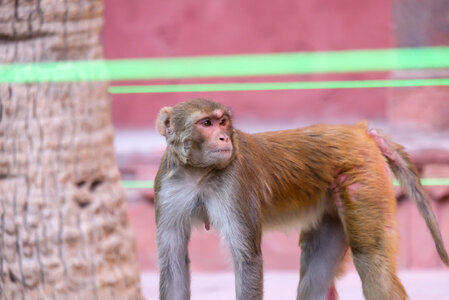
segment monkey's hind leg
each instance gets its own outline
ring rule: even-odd
[[[300,243],[301,249],[300,281],[298,287],[297,299],[300,300],[336,300],[337,296],[334,285],[334,280],[339,266],[348,248],[345,235],[341,221],[335,216],[325,215],[319,226],[310,230],[301,233]]]
[[[371,173],[371,176],[354,176],[360,180],[353,181],[340,191],[341,202],[340,214],[352,254],[355,266],[361,278],[364,296],[369,300],[378,300],[382,299],[397,300],[408,299],[407,295],[396,273],[396,247],[397,239],[395,215],[396,201],[388,178],[383,174]]]

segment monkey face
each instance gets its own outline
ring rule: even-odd
[[[232,132],[230,118],[222,109],[215,109],[212,113],[201,116],[195,121],[192,136],[192,145],[190,153],[190,161],[192,165],[209,167],[210,166],[224,167],[231,159],[233,151],[233,146],[231,136]]]
[[[204,168],[210,167],[221,168],[225,167],[232,159],[234,150],[232,140],[232,121],[230,113],[228,109],[220,104],[210,101],[202,99],[197,99],[181,103],[172,108],[167,106],[161,110],[157,119],[156,127],[160,133],[166,137],[168,146],[175,153],[178,160],[183,164],[195,167]]]

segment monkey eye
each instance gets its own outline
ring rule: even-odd
[[[228,120],[226,119],[228,118],[224,118],[222,119],[221,119],[219,124],[222,126],[225,126],[226,125]]]
[[[209,127],[213,125],[212,124],[211,120],[207,119],[201,121],[201,125],[205,127]]]

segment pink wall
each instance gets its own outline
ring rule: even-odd
[[[259,0],[243,1],[239,0],[193,1],[172,0],[167,1],[130,0],[126,1],[110,0],[106,2],[103,36],[105,58],[163,57],[220,54],[260,53],[380,48],[392,47],[391,18],[390,0],[367,1],[351,0],[333,0],[327,1],[305,0],[300,1],[294,0],[277,1]],[[353,89],[343,90],[232,92],[113,95],[113,120],[117,127],[152,127],[156,115],[161,107],[198,96],[216,99],[231,106],[239,117],[250,116],[263,119],[283,119],[288,118],[317,119],[360,118],[385,119],[387,89]],[[266,80],[353,79],[386,78],[387,73],[375,74],[354,74],[319,76],[291,76],[283,78],[270,78]],[[211,82],[207,80],[166,81],[165,83],[188,82]],[[240,79],[229,79],[230,83]]]

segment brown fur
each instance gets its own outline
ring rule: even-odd
[[[262,228],[301,228],[301,246],[303,253],[301,264],[301,279],[298,289],[298,300],[324,298],[327,294],[336,297],[333,282],[348,246],[351,250],[356,268],[361,276],[364,294],[367,299],[406,299],[407,295],[396,274],[396,223],[394,218],[396,206],[388,165],[415,201],[431,232],[441,258],[447,265],[448,259],[436,221],[418,178],[415,168],[402,147],[374,131],[368,131],[366,124],[346,125],[317,125],[299,129],[251,134],[232,129],[232,119],[227,127],[219,130],[232,140],[232,155],[225,161],[191,159],[196,152],[210,150],[212,137],[205,140],[203,131],[213,136],[213,129],[200,128],[197,120],[218,111],[231,119],[230,111],[219,103],[199,99],[162,109],[157,125],[159,132],[167,137],[167,146],[155,184],[159,250],[161,269],[161,299],[168,299],[168,290],[177,282],[183,282],[184,289],[172,295],[170,299],[189,299],[189,276],[177,277],[176,272],[188,274],[188,266],[169,253],[170,249],[187,249],[188,236],[180,232],[190,232],[190,224],[196,220],[208,223],[220,232],[231,248],[235,262],[237,299],[262,299],[262,269],[260,245]],[[208,144],[205,150],[199,150],[201,144]],[[185,196],[179,195],[179,191],[185,191]],[[164,235],[174,239],[169,241]],[[182,204],[182,208],[174,207]]]

